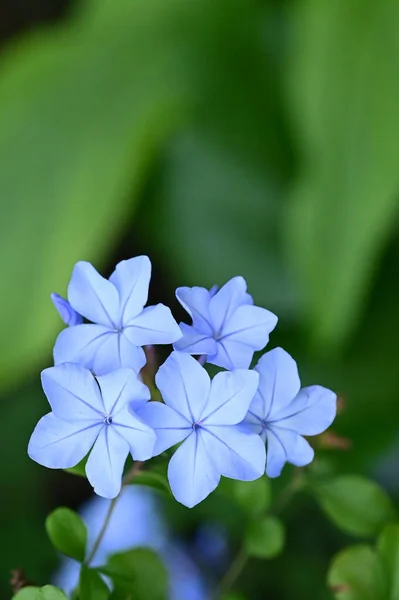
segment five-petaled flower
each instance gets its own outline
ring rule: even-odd
[[[149,390],[131,369],[120,369],[106,375],[95,378],[89,370],[80,365],[66,363],[47,369],[42,372],[42,385],[51,407],[52,411],[40,419],[31,437],[28,448],[28,453],[31,458],[40,464],[50,468],[71,468],[83,459],[91,449],[86,465],[86,476],[98,495],[108,498],[116,497],[120,491],[123,468],[129,451],[135,460],[145,461],[152,456],[156,437],[154,431],[136,415],[135,410],[146,403],[150,396]]]
[[[149,283],[151,275],[151,263],[147,256],[139,256],[119,263],[108,281],[99,274],[89,262],[79,262],[75,265],[68,289],[68,303],[75,312],[92,323],[73,324],[58,335],[54,350],[54,364],[69,362],[81,364],[97,375],[102,375],[122,367],[129,367],[138,372],[144,365],[146,361],[142,346],[149,344],[166,344],[174,342],[181,337],[181,332],[169,309],[162,304],[143,308],[147,301]],[[61,305],[58,300],[57,310]]]
[[[277,317],[268,310],[253,305],[252,297],[246,292],[247,287],[245,280],[241,277],[234,277],[216,292],[214,288],[210,291],[201,287],[181,287],[176,290],[177,299],[191,316],[193,321],[192,326],[180,322],[180,326],[183,336],[174,345],[174,349],[196,355],[206,355],[206,361],[230,370],[237,368],[249,368],[254,351],[263,349],[268,342],[270,333],[275,327],[277,323]]]
[[[296,363],[290,355],[281,348],[277,348],[262,356],[255,368],[259,375],[259,387],[250,407],[245,422],[258,432],[267,446],[266,473],[270,478],[279,476],[286,461],[297,466],[305,466],[313,460],[314,452],[312,448],[303,436],[318,435],[330,426],[336,416],[336,394],[326,388],[316,385],[301,389],[300,381]]]
[[[265,472],[265,447],[260,437],[242,423],[258,385],[258,374],[254,371],[239,369],[232,372],[218,373],[211,382],[206,370],[190,355],[174,351],[159,370],[156,376],[156,382],[165,403],[152,402],[137,408],[137,414],[156,431],[157,439],[153,455],[157,455],[174,445],[185,440],[170,460],[168,471],[169,482],[175,498],[184,505],[191,507],[203,500],[217,487],[221,476],[247,481],[257,479]]]

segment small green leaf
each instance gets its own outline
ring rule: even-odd
[[[383,566],[376,552],[371,547],[364,545],[360,545],[347,548],[336,555],[330,567],[328,575],[328,583],[333,593],[336,600],[385,600],[386,596],[386,583]]]
[[[12,598],[12,600],[67,600],[67,598],[63,592],[57,588],[51,585],[47,585],[40,588],[38,587],[28,586],[23,588],[16,594]]]
[[[86,478],[86,474],[85,469],[88,457],[88,455],[82,459],[78,464],[73,467],[65,469],[64,470],[69,473],[72,474],[85,478]]]
[[[67,508],[61,507],[52,512],[46,519],[46,529],[50,539],[54,547],[66,555],[80,562],[84,562],[87,534],[86,526],[78,515],[73,511]]]
[[[89,568],[84,565],[82,565],[80,573],[79,588],[79,600],[108,600],[110,593],[108,587],[97,571]]]
[[[36,600],[36,595],[40,588],[38,587],[31,586],[27,586],[18,591],[12,598],[12,600]]]
[[[270,506],[271,500],[271,488],[269,480],[264,477],[262,477],[254,481],[233,481],[233,495],[239,505],[247,512],[255,515],[264,511]]]
[[[164,493],[171,494],[170,487],[167,478],[163,475],[159,473],[152,471],[143,471],[136,474],[131,484],[134,485],[141,485],[153,488]]]
[[[139,548],[123,553],[116,554],[110,557],[106,566],[98,569],[100,571],[112,579],[114,586],[114,592],[112,597],[116,600],[125,600],[126,596],[131,596],[136,600],[166,600],[167,592],[167,575],[166,570],[161,560],[156,553],[151,550],[143,548]]]
[[[379,554],[384,563],[386,564],[387,568],[389,583],[389,593],[388,600],[399,600],[399,524],[395,523],[389,525],[384,529],[379,537],[377,545]]]
[[[267,517],[260,521],[254,521],[250,523],[245,536],[245,547],[248,554],[260,558],[265,558],[269,559],[278,555],[283,549],[285,538],[285,534],[283,525],[281,521],[275,517]]]
[[[345,532],[357,536],[375,536],[393,517],[394,513],[392,503],[383,489],[374,482],[361,476],[349,475],[342,475],[313,486],[313,490],[327,516],[332,520],[335,525]]]

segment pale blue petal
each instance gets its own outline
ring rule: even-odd
[[[245,344],[251,347],[254,351],[263,349],[269,341],[269,334],[275,327],[277,323],[277,317],[269,311],[263,308],[246,304],[238,307],[234,312],[226,321],[222,330],[222,341],[231,340]]]
[[[68,288],[68,299],[73,308],[80,314],[94,323],[101,324],[116,329],[119,325],[119,295],[112,283],[101,276],[89,262],[81,261],[75,265]]]
[[[95,379],[90,371],[84,367],[80,365],[69,363],[64,363],[57,366],[45,369],[41,375],[42,386],[55,416],[64,419],[73,421],[78,420],[92,420],[96,421],[101,420],[105,409],[101,394]]]
[[[247,293],[244,295],[243,304],[249,305],[253,305],[254,303],[252,296],[248,293]]]
[[[126,336],[125,333],[121,333],[118,341],[119,345],[119,349],[120,361],[121,367],[133,369],[136,373],[139,373],[146,363],[146,356],[144,351],[142,347],[136,346],[131,343]]]
[[[179,340],[174,343],[174,348],[175,350],[197,355],[215,355],[217,352],[217,344],[213,337],[209,337],[207,334],[201,333],[195,328],[184,323],[179,324],[181,330],[182,336]]]
[[[198,420],[207,401],[210,389],[210,379],[205,369],[191,355],[174,351],[160,368],[156,375],[156,384],[162,395],[163,399],[166,404],[185,417],[192,423]]]
[[[148,291],[151,274],[151,264],[150,259],[146,256],[140,256],[127,260],[121,261],[116,267],[110,278],[110,282],[115,286],[119,293],[120,301],[120,324],[123,326],[127,324],[136,316],[141,312],[148,299]]]
[[[300,380],[296,363],[290,355],[281,348],[276,348],[263,355],[254,369],[259,373],[259,386],[258,391],[250,407],[250,411],[259,417],[263,420],[273,420],[275,414],[276,414],[289,405],[300,389]]]
[[[149,402],[144,405],[135,409],[136,414],[155,431],[157,437],[152,455],[156,456],[185,439],[193,431],[192,423],[180,414],[165,404],[158,402]]]
[[[238,369],[232,372],[222,372],[217,374],[212,381],[208,401],[200,417],[201,422],[207,427],[209,425],[233,425],[242,421],[245,417],[258,386],[259,377],[256,372],[242,369]]]
[[[132,409],[130,405],[125,405],[124,408],[113,417],[112,426],[116,428],[119,434],[128,442],[132,456],[134,460],[144,461],[150,459],[154,454],[154,448],[156,441],[156,435],[153,429],[148,425]]]
[[[209,305],[209,311],[213,328],[216,334],[221,334],[224,324],[228,321],[235,311],[243,302],[245,297],[247,286],[243,277],[238,276],[233,278],[224,285],[211,299]]]
[[[150,399],[151,395],[148,387],[141,382],[135,372],[130,369],[123,368],[114,371],[102,376],[97,377],[98,384],[100,387],[105,408],[106,413],[114,417],[128,404],[133,400],[141,400],[144,402]]]
[[[266,474],[270,477],[274,478],[279,476],[285,463],[288,462],[297,466],[304,466],[310,463],[314,457],[314,451],[306,440],[294,431],[273,426],[266,431],[267,442],[266,463]]]
[[[30,439],[28,447],[28,453],[31,458],[38,463],[48,468],[59,469],[71,468],[81,461],[88,453],[100,431],[104,424],[98,422],[82,421],[71,422],[55,417],[53,413],[49,413],[40,419]]]
[[[204,436],[202,430],[198,430],[190,435],[177,450],[170,460],[168,470],[168,477],[172,492],[177,501],[190,508],[194,506],[206,498],[217,486],[220,480],[220,476],[209,456],[204,441]]]
[[[121,368],[120,338],[121,334],[116,332],[111,332],[104,341],[98,345],[95,351],[91,365],[91,369],[95,375],[103,375],[113,371],[114,370]]]
[[[290,405],[275,414],[273,418],[277,425],[288,429],[292,429],[302,435],[318,435],[327,429],[335,419],[337,398],[333,392],[321,386],[315,385],[301,389]]]
[[[90,454],[85,468],[87,477],[97,495],[107,498],[114,498],[120,492],[124,465],[129,452],[129,444],[118,433],[111,425],[104,426],[96,441]]]
[[[202,287],[179,287],[176,291],[176,296],[181,305],[182,305],[189,314],[193,320],[193,323],[197,331],[212,336],[213,332],[213,327],[211,321],[209,310],[209,303],[212,296],[208,290]]]
[[[143,311],[126,325],[124,329],[125,334],[131,343],[137,346],[143,346],[149,344],[168,344],[174,342],[182,337],[181,330],[172,315],[170,309],[162,304],[146,307]]]
[[[219,340],[217,343],[217,351],[216,355],[207,357],[207,361],[218,366],[231,370],[238,368],[248,369],[252,360],[254,352],[251,347],[228,338],[225,340]]]
[[[207,426],[205,429],[204,439],[208,452],[212,459],[216,468],[223,476],[244,481],[249,481],[257,479],[264,474],[266,457],[265,446],[260,436],[250,431],[247,427],[241,425],[235,426]]]
[[[56,365],[65,362],[72,362],[80,364],[93,371],[93,364],[96,353],[101,346],[106,342],[109,337],[114,335],[106,326],[91,324],[83,324],[67,328],[60,332],[57,338],[54,349],[54,361]]]
[[[65,324],[69,326],[74,326],[83,323],[83,317],[73,309],[69,302],[63,297],[56,293],[52,293],[50,297],[55,307]]]

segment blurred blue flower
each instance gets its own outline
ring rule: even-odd
[[[152,402],[137,408],[137,414],[158,433],[153,455],[159,454],[174,445],[185,440],[169,461],[168,476],[174,497],[184,505],[191,507],[202,501],[217,487],[221,475],[238,480],[255,480],[263,474],[265,465],[265,449],[262,440],[247,427],[238,424],[243,421],[257,388],[258,376],[254,371],[242,370],[220,373],[211,381],[205,369],[190,355],[173,352],[156,374],[156,382],[165,403]]]
[[[146,361],[144,352],[141,346],[153,344],[165,344],[174,342],[181,337],[181,332],[169,309],[162,304],[143,308],[148,298],[148,290],[151,273],[151,262],[145,255],[119,262],[109,280],[103,279],[89,262],[78,262],[74,268],[68,290],[68,301],[73,309],[92,323],[78,324],[63,330],[58,336],[54,350],[55,365],[65,362],[79,363],[88,368],[98,376],[122,367],[129,367],[138,372],[144,365]]]
[[[42,386],[53,410],[39,421],[31,437],[28,448],[28,453],[31,458],[40,464],[50,468],[71,468],[83,459],[92,448],[86,464],[86,476],[97,494],[107,498],[114,498],[120,491],[123,468],[129,451],[135,460],[146,460],[152,456],[155,440],[155,432],[135,415],[134,408],[143,405],[150,397],[149,390],[131,369],[121,369],[96,379],[89,370],[79,365],[67,363],[47,369],[42,372]]]
[[[276,348],[262,356],[255,369],[259,374],[259,385],[258,390],[252,402],[245,422],[258,432],[267,445],[266,473],[270,478],[279,476],[286,461],[299,467],[306,465],[313,461],[314,451],[304,437],[320,434],[331,425],[336,415],[336,394],[326,388],[316,385],[300,389],[300,381],[296,363],[290,355],[281,348]]]
[[[254,351],[263,349],[269,341],[269,334],[275,327],[277,323],[277,317],[268,310],[253,305],[253,299],[246,291],[247,287],[245,280],[241,277],[234,277],[219,290],[214,286],[210,291],[201,287],[181,287],[176,290],[176,297],[192,318],[193,322],[191,326],[180,322],[180,328],[184,336],[174,344],[174,349],[196,355],[206,355],[207,362],[232,370],[236,368],[248,368],[252,360]]]
[[[122,490],[101,542],[90,564],[93,568],[106,564],[108,557],[115,553],[127,551],[136,547],[148,547],[159,553],[169,573],[169,582],[168,599],[173,600],[205,600],[208,596],[205,585],[197,568],[179,546],[175,540],[171,541],[165,522],[161,517],[159,504],[151,490],[138,486],[126,486]],[[87,556],[91,551],[103,524],[111,501],[97,496],[90,499],[84,506],[80,513],[88,529]],[[54,577],[53,583],[70,595],[77,586],[79,579],[80,564],[72,559],[64,559],[59,570]]]
[[[69,302],[63,297],[56,293],[51,293],[51,299],[55,307],[66,325],[71,326],[77,325],[83,323],[83,317],[73,309]]]

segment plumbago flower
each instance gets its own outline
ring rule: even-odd
[[[57,293],[51,293],[51,299],[55,307],[62,319],[66,325],[71,326],[77,325],[83,323],[83,317],[74,310],[68,301]]]
[[[97,494],[106,498],[112,498],[118,495],[121,488],[121,481],[124,464],[130,451],[135,460],[145,461],[152,456],[156,437],[154,431],[139,418],[135,412],[136,408],[145,404],[150,397],[149,390],[138,378],[134,371],[127,369],[120,369],[109,374],[95,378],[89,370],[79,365],[66,363],[58,366],[46,369],[42,373],[42,386],[53,411],[40,419],[31,437],[28,448],[28,455],[38,463],[49,468],[71,468],[83,459],[91,449],[86,465],[86,476]]]
[[[206,355],[206,361],[221,367],[231,370],[237,368],[248,368],[252,360],[254,351],[263,349],[269,341],[269,334],[275,327],[277,323],[277,317],[268,310],[253,305],[252,297],[246,292],[247,286],[243,277],[234,277],[219,290],[213,288],[209,291],[201,287],[181,287],[176,290],[176,297],[192,318],[194,324],[179,323],[183,335],[174,345],[174,349],[196,355]]]
[[[297,466],[305,466],[314,459],[314,451],[303,436],[318,435],[330,426],[336,415],[336,394],[326,388],[316,385],[300,389],[301,386],[296,363],[288,353],[279,347],[262,356],[255,368],[259,375],[259,385],[258,390],[250,406],[245,422],[259,434],[267,446],[266,474],[270,477],[278,477],[286,461]]]
[[[68,290],[68,302],[57,295],[53,301],[64,320],[69,326],[58,335],[54,350],[54,364],[69,362],[81,364],[97,375],[102,375],[122,367],[129,367],[138,372],[144,365],[146,361],[142,346],[149,344],[169,344],[180,338],[182,334],[169,309],[162,304],[143,308],[148,298],[148,290],[151,273],[151,262],[145,255],[119,262],[109,280],[102,278],[89,262],[78,262],[74,268]],[[92,323],[79,323],[80,314]]]
[[[212,382],[204,368],[191,355],[173,352],[159,370],[156,376],[156,384],[162,394],[165,404],[154,402],[138,407],[137,414],[156,431],[157,439],[154,450],[154,457],[176,444],[185,440],[170,460],[168,471],[169,482],[175,498],[184,505],[191,507],[203,500],[217,487],[221,476],[242,480],[255,480],[265,472],[265,447],[260,437],[246,426],[241,425],[258,386],[258,374],[253,371],[239,369],[232,372],[223,372],[216,375]]]

